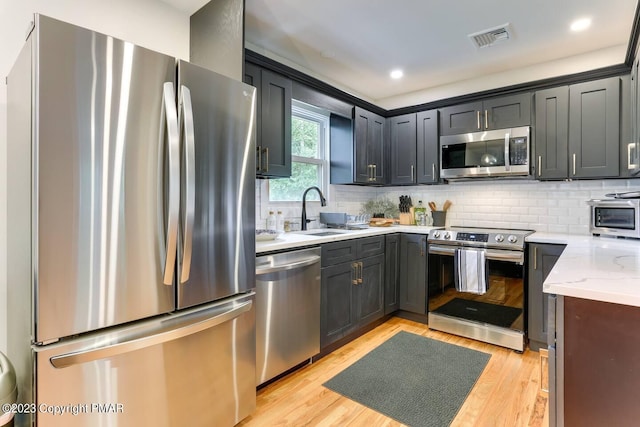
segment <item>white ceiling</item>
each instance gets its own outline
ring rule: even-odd
[[[399,95],[512,70],[617,46],[618,50],[610,65],[622,64],[631,29],[637,0],[454,0],[324,0],[320,1],[282,0],[246,0],[245,40],[265,55],[284,59],[303,70],[311,70],[314,74],[375,102]],[[466,35],[507,23],[511,25],[513,37],[509,42],[478,50]],[[207,1],[201,0],[163,0],[183,10],[194,12]],[[591,17],[591,28],[581,33],[572,33],[569,29],[570,22],[581,17]],[[401,80],[391,80],[388,73],[395,68],[403,68],[405,75]]]

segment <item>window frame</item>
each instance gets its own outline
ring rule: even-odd
[[[330,197],[329,192],[329,178],[330,174],[329,165],[330,155],[329,151],[330,147],[330,112],[297,100],[292,100],[291,115],[293,124],[293,118],[296,117],[318,123],[320,124],[319,131],[319,137],[318,158],[291,155],[292,167],[294,162],[300,163],[317,165],[319,168],[319,181],[318,186],[328,201]],[[299,202],[299,200],[271,200],[271,195],[270,186],[267,185],[265,199],[271,204],[277,203],[282,204]],[[308,203],[313,202],[319,202],[319,200],[308,200]],[[285,180],[290,178],[281,178]]]

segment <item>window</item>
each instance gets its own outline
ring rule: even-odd
[[[304,190],[312,186],[318,186],[327,198],[328,178],[328,140],[329,114],[317,108],[294,100],[292,104],[292,173],[290,178],[269,180],[269,201],[300,201]],[[318,192],[308,192],[307,200],[319,200]]]

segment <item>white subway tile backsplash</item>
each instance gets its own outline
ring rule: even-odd
[[[540,182],[536,181],[487,181],[459,182],[454,184],[416,187],[376,187],[337,185],[331,185],[329,191],[329,204],[321,210],[345,212],[352,214],[359,214],[363,203],[371,199],[389,199],[396,204],[400,195],[410,195],[415,205],[420,200],[426,203],[433,200],[440,209],[446,199],[453,202],[447,216],[447,226],[453,225],[504,228],[523,228],[547,232],[588,234],[589,210],[586,201],[592,198],[602,198],[606,193],[628,191],[640,191],[640,179],[606,180]],[[269,203],[260,198],[267,192],[259,190],[267,183],[263,180],[258,180],[256,187],[256,219],[265,221],[268,210],[282,210],[286,217],[299,219],[301,206],[301,202],[293,202],[289,204]],[[307,206],[311,217],[317,217],[320,210],[319,204],[315,202]]]

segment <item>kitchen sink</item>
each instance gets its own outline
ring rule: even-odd
[[[324,236],[330,236],[335,235],[346,234],[350,232],[349,230],[306,230],[304,231],[298,231],[293,233],[298,234],[299,234],[315,236],[323,237]]]

